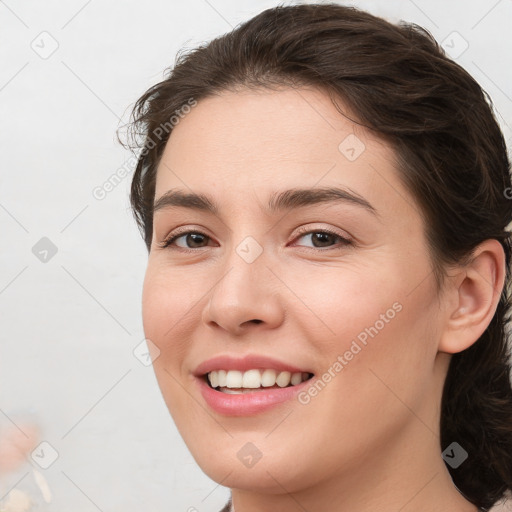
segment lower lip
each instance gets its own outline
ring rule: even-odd
[[[282,403],[292,399],[302,390],[307,386],[311,384],[311,378],[297,385],[281,388],[269,388],[268,390],[243,393],[239,394],[229,394],[218,391],[210,387],[203,378],[198,377],[201,394],[207,403],[214,411],[227,416],[248,416],[258,414]]]

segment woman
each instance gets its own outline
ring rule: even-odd
[[[232,490],[224,511],[465,511],[488,510],[512,488],[512,397],[509,355],[505,333],[509,312],[511,186],[505,142],[484,93],[466,71],[446,57],[428,32],[412,24],[395,25],[354,8],[325,4],[269,8],[231,32],[181,56],[166,79],[148,90],[134,106],[132,127],[142,148],[132,183],[131,202],[149,252],[143,295],[143,322],[159,386],[172,417],[198,465],[209,477]]]

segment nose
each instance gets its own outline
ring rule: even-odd
[[[274,275],[268,266],[268,262],[262,253],[255,261],[249,263],[242,258],[234,251],[226,266],[222,266],[222,273],[211,291],[210,297],[202,313],[202,319],[205,324],[212,328],[222,329],[231,334],[237,336],[244,334],[252,327],[262,324],[258,329],[276,328],[283,322],[285,310],[283,306],[284,302],[281,293],[283,285]]]

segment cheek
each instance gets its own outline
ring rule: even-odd
[[[157,358],[152,355],[153,363],[153,370],[163,397],[169,411],[175,420],[181,418],[186,418],[189,414],[187,406],[190,396],[183,388],[183,361],[189,349],[188,341],[192,336],[186,332],[190,323],[185,319],[196,301],[186,293],[183,293],[183,282],[180,283],[179,272],[159,268],[155,265],[149,264],[145,275],[142,298],[142,314],[145,337],[157,346],[153,349],[157,354]]]
[[[293,283],[293,289],[298,291],[297,296],[300,300],[294,308],[296,315],[293,319],[302,322],[305,334],[311,342],[322,346],[325,354],[342,354],[353,347],[353,354],[362,352],[362,348],[369,346],[370,340],[385,337],[385,333],[390,331],[392,325],[402,322],[407,316],[404,312],[404,295],[395,283],[400,282],[390,271],[382,266],[378,269],[354,265],[335,268],[327,267],[294,273],[301,276],[300,280],[291,274],[283,279],[288,283]],[[359,350],[356,343],[360,345]]]
[[[150,256],[144,279],[142,296],[143,320],[148,329],[160,333],[169,331],[178,320],[186,314],[194,303],[194,279],[185,272],[181,270],[166,264],[162,257]]]
[[[162,366],[178,368],[178,364],[181,360],[180,354],[184,354],[184,348],[187,338],[184,330],[188,324],[185,320],[187,315],[191,313],[195,301],[189,294],[183,293],[184,289],[183,281],[176,271],[164,270],[155,265],[149,264],[145,276],[142,297],[142,314],[145,337],[149,339],[159,348],[160,352],[158,359],[154,361],[155,371]]]
[[[301,280],[299,297],[305,304],[299,304],[303,311],[307,305],[307,313],[295,316],[293,321],[302,324],[302,329],[309,337],[310,342],[315,344],[325,376],[325,381],[336,382],[331,388],[342,386],[352,397],[359,397],[365,388],[368,396],[392,395],[378,378],[382,376],[385,382],[396,386],[412,399],[421,384],[429,381],[436,352],[434,330],[436,322],[432,293],[427,282],[411,293],[417,279],[388,264],[387,268],[383,265],[373,269],[344,268],[339,271],[337,278],[333,279],[336,269],[328,268],[309,273]]]

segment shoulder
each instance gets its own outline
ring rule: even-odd
[[[231,512],[231,497],[228,502],[226,504],[219,512]]]

